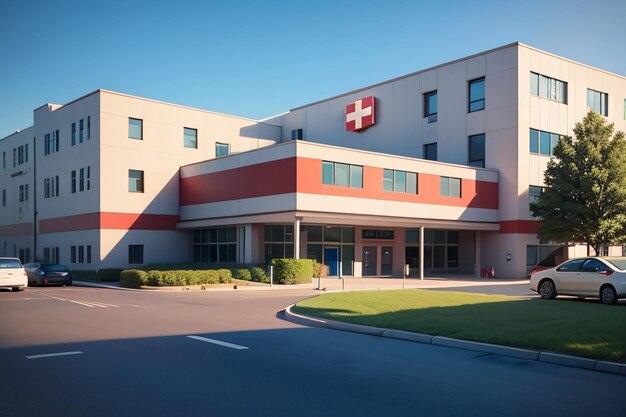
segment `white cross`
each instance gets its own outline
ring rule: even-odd
[[[372,115],[372,107],[370,106],[364,109],[362,107],[362,100],[355,100],[355,108],[354,112],[346,114],[346,123],[351,121],[355,121],[355,130],[362,129],[362,124],[363,118]]]

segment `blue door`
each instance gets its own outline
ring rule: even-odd
[[[324,264],[329,267],[329,276],[338,276],[338,248],[336,247],[324,248]]]

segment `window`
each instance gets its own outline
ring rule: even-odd
[[[294,140],[302,140],[303,138],[303,129],[295,129],[291,131],[291,139]]]
[[[530,74],[530,92],[532,95],[541,97],[567,104],[567,83],[553,78],[548,77],[532,72]]]
[[[144,193],[144,171],[136,170],[129,170],[129,192],[139,192]]]
[[[442,176],[440,179],[440,195],[447,197],[452,197],[461,198],[461,179],[457,178],[447,177]]]
[[[87,167],[86,170],[86,190],[90,190],[90,167]]]
[[[529,144],[530,153],[544,155],[549,156],[553,156],[553,151],[559,140],[563,136],[558,134],[535,130],[536,129],[530,129]]]
[[[55,197],[59,195],[59,185],[58,176],[54,177],[45,178],[44,181],[44,198],[48,198]]]
[[[79,124],[79,143],[82,143],[84,139],[84,119],[80,119]]]
[[[91,136],[91,120],[89,115],[87,118],[87,138],[85,139],[89,140]]]
[[[144,245],[129,245],[129,249],[128,262],[130,264],[141,264],[143,263],[143,259]]]
[[[7,152],[3,151],[3,168],[6,168],[6,153]],[[625,101],[625,109],[626,109],[626,99]],[[625,114],[626,114],[626,110],[625,110]]]
[[[71,254],[70,261],[72,263],[76,263],[76,246],[71,246],[71,249],[70,254]]]
[[[91,245],[87,245],[86,248],[86,261],[87,263],[91,263],[92,261],[92,256]]]
[[[322,161],[322,184],[341,186],[356,188],[363,188],[363,167],[361,166],[326,161]]]
[[[570,261],[563,264],[558,268],[557,269],[558,272],[578,272],[585,261],[587,259],[576,259],[571,261]]]
[[[17,163],[17,148],[13,148],[13,167],[16,167]]]
[[[215,151],[216,157],[224,156],[229,155],[230,151],[229,148],[229,144],[221,143],[217,142],[219,143],[216,143],[216,149]]]
[[[24,202],[28,201],[29,195],[29,184],[19,185],[19,202]]]
[[[478,167],[485,168],[485,134],[479,134],[475,135],[469,136],[469,165],[473,167]]]
[[[143,120],[141,119],[129,118],[128,127],[128,134],[130,139],[134,139],[141,140],[143,139]]]
[[[392,191],[411,194],[417,194],[417,174],[415,173],[388,169],[384,169],[383,176],[383,190],[388,191]]]
[[[530,185],[529,188],[529,207],[530,209],[530,205],[535,204],[538,202],[539,198],[546,188],[541,186],[536,186]]]
[[[76,143],[76,123],[72,123],[71,130],[71,144],[73,147]]]
[[[432,144],[428,144],[424,145],[424,159],[433,161],[437,161],[437,143],[430,143]]]
[[[597,259],[589,259],[583,264],[581,268],[581,272],[604,272],[612,270],[605,264],[601,261]]]
[[[237,229],[234,227],[224,227],[220,228],[202,229],[192,231],[192,256],[193,262],[237,262]],[[265,239],[268,239],[267,232]]]
[[[485,77],[480,79],[474,80],[469,82],[469,95],[468,112],[480,111],[485,109]]]
[[[604,116],[608,116],[608,94],[589,89],[587,89],[587,106],[588,110],[592,110]]]
[[[197,148],[197,129],[189,128],[184,127],[186,128],[182,129],[184,130],[184,147],[191,148]]]
[[[362,239],[366,239],[389,240],[394,240],[394,230],[380,230],[366,229],[362,229]]]
[[[7,202],[6,195],[6,189],[3,189],[2,192],[2,205],[5,206],[6,206],[6,200]]]
[[[79,191],[84,191],[85,179],[85,175],[84,177],[85,171],[84,173],[85,169],[84,168],[80,168],[79,173]]]
[[[76,170],[72,170],[71,173],[71,193],[76,193]]]
[[[436,122],[437,120],[437,112],[438,106],[437,91],[432,91],[424,94],[424,117],[427,118],[429,123]]]
[[[60,136],[60,132],[61,131],[57,130],[53,132],[53,141],[54,145],[51,151],[52,152],[58,152],[59,150]],[[27,161],[27,156],[26,159]]]
[[[269,263],[273,258],[291,258],[294,256],[293,229],[293,225],[264,225],[264,236],[265,262]]]
[[[85,260],[84,255],[84,246],[82,245],[80,246],[78,246],[78,263],[84,263]]]

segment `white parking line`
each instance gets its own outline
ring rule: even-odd
[[[215,344],[226,347],[238,350],[242,350],[249,349],[248,347],[243,346],[217,340],[198,336],[190,335],[186,337],[196,340],[210,343]]]
[[[25,357],[28,359],[36,359],[53,357],[62,356],[75,355],[79,354],[83,354],[83,352],[79,351],[73,351],[69,352],[64,352],[47,354],[31,355]]]
[[[63,301],[66,301],[77,304],[92,308],[95,306],[93,305],[92,305],[78,301],[76,301],[67,299]]]
[[[119,308],[119,306],[105,303],[100,303],[81,301],[66,299],[53,296],[43,293],[37,293],[47,297],[55,299],[61,301],[65,301],[85,306],[90,308],[97,307],[105,308],[110,307]]]

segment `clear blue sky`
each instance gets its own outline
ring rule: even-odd
[[[235,1],[131,1],[106,0],[58,1],[0,0],[0,138],[32,124],[32,109],[49,102],[62,104],[99,88],[230,114],[254,118],[271,116],[301,105],[516,41],[626,76],[626,0],[517,1],[340,1]]]

